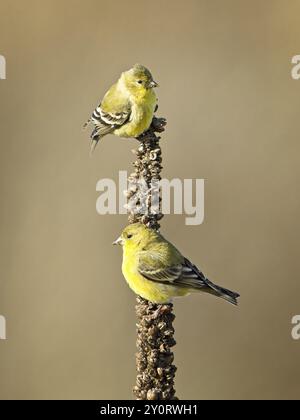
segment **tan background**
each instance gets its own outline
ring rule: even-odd
[[[7,58],[7,81],[0,80],[1,190],[0,314],[6,315],[8,340],[0,342],[0,398],[53,398],[114,399],[131,398],[131,388],[135,379],[135,300],[120,274],[121,250],[110,245],[126,223],[126,216],[98,216],[95,210],[97,179],[111,177],[116,179],[119,169],[129,169],[135,141],[106,137],[92,160],[88,155],[88,132],[81,132],[81,126],[105,91],[121,72],[137,61],[149,66],[159,83],[160,114],[168,118],[168,130],[163,136],[164,177],[206,178],[205,224],[197,227],[185,227],[183,216],[167,216],[163,222],[163,231],[187,256],[200,265],[210,278],[242,293],[239,310],[208,296],[193,296],[176,302],[176,362],[178,369],[176,388],[181,398],[298,398],[300,387],[300,342],[291,340],[291,317],[300,313],[299,254],[299,182],[300,82],[291,79],[291,57],[300,53],[300,0],[242,0],[131,1],[74,0],[14,1],[0,0],[0,53]]]

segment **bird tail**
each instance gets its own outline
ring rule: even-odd
[[[99,130],[96,126],[91,134],[91,141],[90,152],[90,156],[92,155],[101,137],[99,134]]]
[[[207,279],[206,278],[206,283],[209,289],[207,292],[219,297],[223,299],[236,306],[238,305],[238,301],[237,300],[240,296],[238,293],[234,292],[222,287],[216,285]]]

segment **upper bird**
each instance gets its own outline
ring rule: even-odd
[[[169,242],[159,233],[151,229],[140,223],[136,223],[126,227],[120,237],[113,243],[123,245],[123,261],[122,268],[123,274],[131,289],[143,298],[152,302],[161,304],[170,302],[173,297],[184,296],[194,291],[199,291],[208,293],[224,299],[236,306],[239,294],[224,288],[216,285],[206,278],[202,272],[186,258]]]
[[[153,117],[157,107],[157,98],[153,88],[159,86],[154,80],[151,73],[147,68],[140,64],[135,64],[131,69],[122,73],[119,79],[108,91],[99,105],[94,111],[91,117],[85,125],[86,127],[91,121],[95,126],[91,136],[91,153],[101,138],[110,133],[112,133],[120,137],[138,137],[150,127]]]

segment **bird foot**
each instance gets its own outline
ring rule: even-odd
[[[151,315],[147,316],[147,318],[150,322],[150,320],[154,320],[158,318],[165,313],[170,311],[169,307],[166,305],[159,305],[158,307]]]

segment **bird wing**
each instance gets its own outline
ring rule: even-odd
[[[163,255],[158,252],[145,251],[139,254],[138,265],[138,270],[141,275],[150,280],[158,282],[167,283],[172,283],[181,276],[182,270],[182,263],[175,263],[168,266],[164,261]]]
[[[129,118],[130,117],[131,109],[129,108],[125,110],[121,111],[112,112],[112,111],[108,112],[104,111],[100,104],[94,111],[92,115],[92,119],[95,124],[102,124],[107,126],[111,126],[112,128],[116,128],[116,126],[120,126],[124,124]]]
[[[95,124],[96,128],[97,135],[101,135],[100,136],[111,133],[113,130],[121,126],[129,120],[131,112],[131,108],[125,109],[127,110],[112,112],[113,111],[107,112],[105,111],[100,104],[94,111],[90,120]]]
[[[101,132],[101,127],[105,132],[105,134],[112,131],[116,128],[121,126],[129,120],[131,113],[131,105],[129,100],[127,96],[119,92],[117,85],[113,85],[104,97],[102,102],[100,104],[94,111],[92,115],[91,119],[94,123],[99,129]]]
[[[174,261],[173,263],[165,262],[166,260],[169,261],[169,258],[164,258],[165,256],[163,253],[150,251],[144,251],[139,254],[138,267],[139,273],[149,280],[165,284],[184,287],[201,288],[208,285],[207,280],[203,273],[188,260],[184,257],[181,261]],[[178,260],[178,258],[174,259]]]

